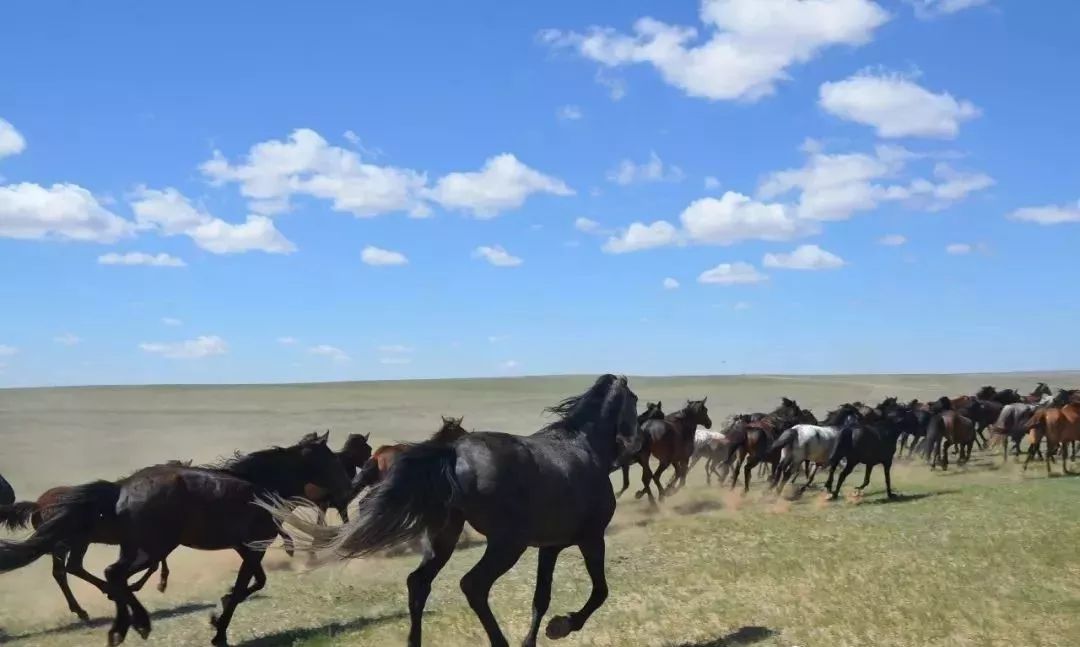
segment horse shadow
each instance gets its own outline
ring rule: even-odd
[[[308,640],[320,638],[332,638],[339,633],[363,629],[372,626],[408,617],[407,613],[392,613],[373,617],[360,617],[349,621],[341,622],[332,621],[319,626],[288,629],[262,636],[240,643],[239,647],[291,647],[296,644],[300,644]]]
[[[704,500],[694,501],[673,506],[674,511],[680,514],[689,515],[696,514],[716,510],[723,509],[723,505],[720,501],[712,499],[702,499]]]
[[[922,500],[927,498],[958,493],[958,490],[938,490],[940,491],[924,492],[908,494],[896,493],[893,498],[883,497],[862,501],[861,505],[883,505],[907,503]]]
[[[3,640],[11,640],[36,638],[86,629],[95,629],[111,625],[113,621],[112,616],[103,616],[90,620],[89,622],[75,621],[62,625],[41,630],[18,634],[3,635]],[[177,606],[153,611],[149,613],[151,620],[161,620],[214,609],[216,605],[208,603],[186,603]]]
[[[736,630],[718,638],[692,643],[682,643],[672,647],[737,647],[755,644],[776,635],[778,631],[762,626],[743,626]]]

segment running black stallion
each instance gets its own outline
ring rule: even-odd
[[[212,645],[227,645],[227,629],[236,606],[265,585],[266,576],[261,564],[264,551],[251,547],[254,542],[271,542],[279,532],[271,516],[251,503],[259,496],[300,497],[306,484],[311,483],[335,494],[335,505],[349,496],[352,490],[341,463],[327,445],[327,435],[309,434],[294,446],[273,448],[237,456],[213,467],[192,467],[176,463],[147,467],[118,482],[98,481],[73,488],[53,506],[48,517],[26,541],[0,541],[0,574],[26,565],[60,546],[87,541],[104,517],[111,519],[120,543],[120,558],[105,570],[107,590],[116,607],[116,616],[108,635],[109,646],[121,643],[132,626],[145,639],[151,631],[150,617],[127,583],[129,575],[163,559],[179,545],[205,550],[233,549],[243,558],[234,586],[222,599],[222,611],[210,619],[216,630]]]
[[[423,610],[434,579],[452,555],[465,521],[487,538],[487,547],[480,561],[460,580],[461,588],[494,647],[509,646],[487,602],[493,583],[514,565],[529,546],[539,548],[538,570],[531,625],[523,646],[535,646],[540,624],[549,607],[553,571],[561,550],[577,545],[592,583],[592,593],[580,611],[552,618],[545,635],[556,640],[580,629],[609,595],[605,574],[605,532],[617,504],[608,474],[636,455],[642,441],[636,417],[637,398],[623,377],[603,375],[582,395],[569,398],[549,410],[560,419],[528,437],[495,432],[473,432],[450,444],[420,443],[400,454],[387,476],[362,499],[351,522],[330,529],[294,517],[290,503],[282,500],[263,504],[280,522],[309,534],[312,547],[336,560],[368,555],[423,536],[425,549],[421,565],[407,577],[410,620],[409,647],[421,646]]]

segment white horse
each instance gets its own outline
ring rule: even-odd
[[[776,487],[781,494],[789,481],[793,484],[797,478],[799,466],[808,461],[813,464],[813,471],[807,474],[807,481],[800,490],[800,494],[811,485],[818,470],[823,465],[827,465],[840,433],[840,427],[799,424],[783,432],[772,445],[769,451],[782,450],[780,463],[778,464],[772,487]]]
[[[724,481],[724,475],[719,468],[726,465],[726,461],[729,453],[728,449],[729,445],[727,437],[723,432],[710,430],[698,427],[695,432],[692,458],[688,471],[702,458],[706,458],[706,473],[707,483],[711,485],[711,475],[715,473],[720,481]]]

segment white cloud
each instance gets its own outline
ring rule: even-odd
[[[0,357],[8,357],[13,356],[18,353],[18,348],[8,345],[0,344]]]
[[[195,339],[177,342],[161,343],[140,343],[139,348],[147,353],[171,359],[198,359],[225,354],[228,349],[226,342],[219,336],[200,336]]]
[[[913,6],[916,16],[923,20],[927,20],[953,14],[968,9],[989,4],[990,0],[904,0]]]
[[[740,284],[753,284],[765,281],[769,278],[760,272],[753,266],[744,262],[722,263],[700,274],[698,278],[699,282],[705,284],[729,285]]]
[[[557,111],[557,118],[562,121],[574,121],[582,119],[584,115],[579,106],[573,105],[563,105]]]
[[[479,172],[457,172],[442,176],[427,195],[445,208],[468,212],[480,219],[494,218],[504,211],[521,207],[529,196],[536,193],[546,193],[558,196],[570,196],[575,192],[560,179],[545,175],[523,164],[512,154],[504,153],[488,159]]]
[[[714,190],[720,188],[721,184],[718,178],[712,176],[708,176],[704,178],[704,188],[707,190]]]
[[[55,343],[66,346],[73,346],[77,345],[82,341],[81,338],[69,332],[53,338]]]
[[[734,311],[745,311],[751,308],[751,304],[744,301],[734,303],[732,307]]]
[[[385,345],[379,346],[377,350],[382,353],[393,354],[406,354],[411,353],[415,350],[413,348],[405,345],[395,344]]]
[[[668,290],[674,290],[679,288],[680,286],[679,282],[675,278],[668,277],[663,280],[663,287]]]
[[[811,223],[801,222],[793,216],[790,208],[783,204],[759,202],[737,192],[727,191],[719,199],[710,197],[695,200],[679,216],[687,235],[695,242],[707,244],[727,245],[746,240],[784,241],[814,232],[817,228]]]
[[[794,270],[818,270],[839,268],[845,265],[845,261],[838,256],[823,249],[817,245],[810,244],[799,246],[789,254],[782,254],[766,253],[763,259],[763,267]]]
[[[179,319],[171,317],[162,317],[161,322],[162,324],[167,326],[176,327],[180,326],[184,323]]]
[[[473,258],[482,258],[492,265],[502,267],[514,267],[522,264],[523,260],[510,254],[502,246],[497,245],[493,246],[481,246],[474,249]]]
[[[972,245],[965,243],[954,243],[947,245],[945,249],[948,254],[953,255],[964,255],[969,254],[972,250]]]
[[[635,183],[656,182],[677,182],[683,180],[684,174],[678,166],[666,165],[655,152],[650,152],[649,161],[639,164],[627,159],[621,160],[617,166],[607,174],[607,179],[614,183],[625,186]]]
[[[15,128],[10,122],[0,118],[0,158],[20,154],[26,147],[26,142],[24,138]]]
[[[905,236],[898,234],[891,234],[881,237],[878,241],[879,244],[887,246],[901,246],[907,243],[907,239]]]
[[[878,135],[885,138],[920,137],[951,139],[958,135],[961,123],[979,116],[982,111],[969,101],[958,100],[948,93],[934,93],[922,87],[909,78],[898,74],[864,72],[841,81],[824,83],[819,90],[819,103],[824,110],[840,118],[874,127]]]
[[[889,14],[874,1],[865,0],[702,0],[700,17],[709,32],[703,41],[695,28],[672,25],[648,17],[637,20],[632,36],[608,27],[596,27],[583,34],[549,29],[540,33],[540,39],[552,46],[573,48],[582,56],[609,68],[645,63],[653,66],[665,81],[691,96],[715,100],[755,100],[773,92],[777,83],[790,77],[790,67],[813,59],[827,48],[840,45],[859,46],[870,41],[875,30],[889,19]]]
[[[627,95],[626,82],[620,78],[609,76],[602,68],[597,70],[595,77],[595,82],[606,88],[612,101],[620,101]]]
[[[365,246],[361,253],[361,259],[364,264],[375,266],[391,266],[404,265],[408,263],[407,257],[402,253],[371,246]]]
[[[635,222],[619,234],[608,239],[603,246],[603,251],[616,254],[638,251],[672,244],[678,241],[678,230],[668,222],[660,220],[648,225]]]
[[[98,256],[97,263],[103,265],[115,265],[132,266],[141,265],[159,267],[185,267],[186,263],[181,259],[165,253],[151,254],[140,252],[117,253],[113,252]]]
[[[358,134],[351,130],[346,130],[342,136],[350,143],[354,145],[358,145],[362,142]]]
[[[961,172],[940,161],[934,168],[935,181],[918,178],[906,185],[896,184],[910,162],[923,156],[896,146],[877,146],[873,154],[863,153],[827,154],[819,151],[810,153],[803,167],[770,173],[759,186],[758,195],[766,199],[773,199],[791,192],[798,193],[796,214],[800,219],[818,221],[844,220],[859,212],[873,210],[883,201],[900,201],[929,210],[939,210],[963,199],[969,194],[993,186],[994,180],[985,174]]]
[[[509,339],[509,335],[492,335],[488,337],[488,342],[494,344],[503,342]]]
[[[0,187],[0,237],[23,239],[52,239],[104,243],[110,243],[132,235],[134,231],[132,223],[109,211],[85,188],[72,184],[54,184],[49,187],[31,183],[19,183]]]
[[[294,337],[288,336],[282,336],[277,338],[277,343],[281,345],[289,346],[297,344],[298,340]]]
[[[330,145],[320,134],[310,129],[302,128],[294,131],[286,141],[270,140],[253,145],[241,162],[230,163],[220,151],[215,151],[212,158],[201,165],[200,170],[215,184],[238,183],[242,195],[249,199],[252,212],[269,215],[291,209],[290,199],[296,194],[331,201],[333,210],[363,217],[395,212],[406,212],[414,216],[425,216],[430,212],[421,195],[427,183],[426,175],[412,170],[363,162],[357,152]]]
[[[507,360],[502,363],[501,366],[504,370],[512,370],[516,369],[520,367],[520,363],[515,360]]]
[[[1074,204],[1054,205],[1020,208],[1009,214],[1009,218],[1014,220],[1034,223],[1042,225],[1053,225],[1067,223],[1080,222],[1080,201]]]
[[[599,233],[601,228],[600,223],[585,217],[578,217],[574,223],[574,228],[585,233]]]
[[[196,207],[176,189],[170,187],[160,190],[138,187],[129,198],[136,217],[136,223],[140,229],[155,231],[165,236],[186,235],[201,248],[215,254],[242,253],[252,251],[286,254],[295,251],[296,247],[277,230],[272,220],[262,215],[248,215],[246,221],[240,224],[229,223]]]
[[[319,344],[308,349],[308,353],[315,355],[328,358],[337,363],[346,363],[352,360],[346,352],[334,346],[325,344]]]

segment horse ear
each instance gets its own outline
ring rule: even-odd
[[[458,426],[460,426],[463,424],[464,416],[460,416],[455,421]]]
[[[324,434],[318,437],[317,440],[320,444],[327,445],[330,432],[328,429]]]
[[[363,438],[365,442],[367,442],[370,436],[370,432],[369,432],[366,434],[362,435],[362,439]]]
[[[708,396],[705,396],[701,402],[703,403],[701,404],[705,404],[706,401]]]
[[[657,409],[658,408],[662,408],[662,401],[658,400],[656,404]]]

